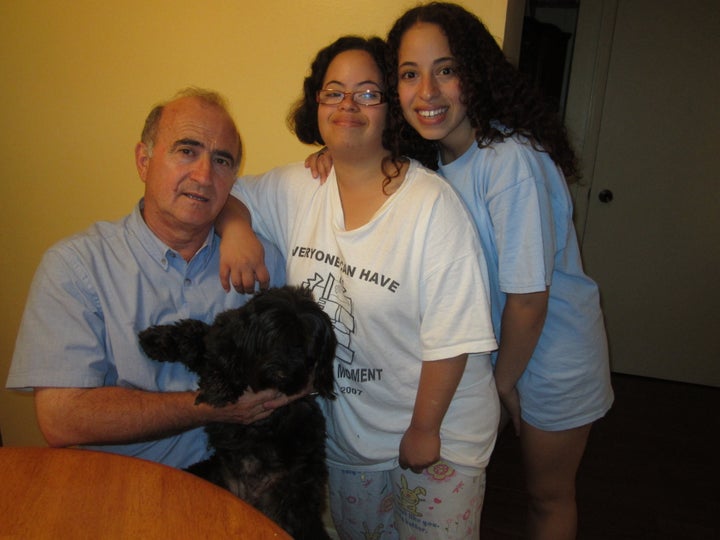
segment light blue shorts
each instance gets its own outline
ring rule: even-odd
[[[517,384],[520,400],[522,420],[536,428],[545,431],[563,431],[583,426],[602,418],[611,407],[614,399],[609,368],[601,364],[591,369],[591,365],[580,377],[576,372],[572,373],[558,372],[550,379],[534,372],[531,367],[525,370]]]

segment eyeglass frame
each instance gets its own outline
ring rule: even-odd
[[[369,89],[357,91],[344,92],[339,90],[329,89],[321,89],[316,92],[316,102],[323,105],[334,106],[340,105],[345,100],[346,96],[351,95],[353,103],[366,107],[372,107],[380,105],[387,102],[386,97],[386,93],[380,90],[371,90]],[[357,101],[356,96],[370,92],[380,94],[380,100],[378,103],[368,104]],[[331,92],[339,94],[342,94],[341,99],[335,103],[328,103],[320,100],[320,94],[324,92]]]

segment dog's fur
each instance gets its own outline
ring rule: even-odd
[[[235,402],[249,386],[254,392],[274,387],[289,396],[303,390],[312,380],[316,391],[324,398],[334,399],[332,366],[336,340],[330,320],[314,300],[309,290],[287,286],[258,293],[245,306],[219,314],[211,325],[190,318],[171,325],[154,326],[139,333],[141,347],[150,358],[161,361],[180,361],[199,376],[199,395],[196,401],[218,407]],[[227,489],[265,513],[297,539],[329,539],[322,524],[322,515],[325,505],[327,474],[325,459],[325,420],[313,396],[307,396],[278,409],[268,418],[249,425],[221,423],[206,426],[210,446],[216,450],[212,458],[189,467],[189,471]]]

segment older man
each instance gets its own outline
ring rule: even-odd
[[[20,329],[7,384],[8,388],[34,389],[39,427],[50,446],[80,445],[144,458],[183,468],[208,456],[203,426],[214,421],[248,423],[268,416],[273,409],[286,403],[288,398],[271,391],[247,393],[235,404],[220,408],[195,404],[196,377],[180,364],[155,362],[142,355],[136,333],[149,326],[193,317],[210,323],[218,312],[244,304],[248,297],[233,290],[226,294],[219,282],[219,243],[213,224],[233,185],[241,158],[241,139],[222,97],[213,92],[190,88],[150,112],[135,152],[136,165],[146,194],[130,215],[117,222],[98,222],[84,232],[59,242],[46,253],[35,275]],[[284,278],[284,262],[275,248],[265,244],[266,265],[277,286]]]

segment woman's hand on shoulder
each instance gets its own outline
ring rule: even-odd
[[[310,169],[313,178],[319,178],[322,185],[325,182],[332,168],[333,162],[332,158],[326,146],[320,150],[308,156],[305,161],[305,167]]]

